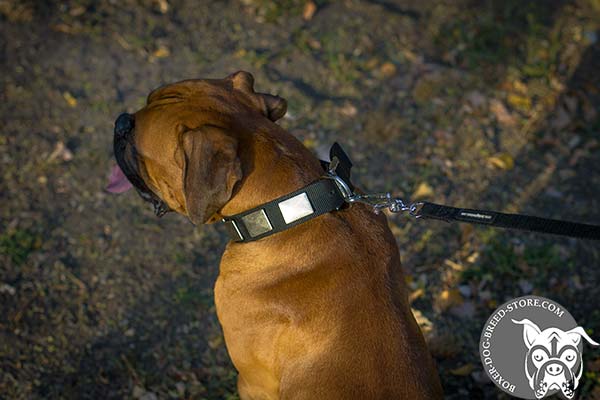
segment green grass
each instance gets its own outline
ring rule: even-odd
[[[183,287],[179,287],[173,295],[173,299],[175,303],[183,306],[200,305],[206,308],[211,308],[214,304],[213,291],[210,289],[200,289],[196,287],[191,287],[185,286]]]
[[[543,2],[508,0],[500,4],[488,3],[462,14],[460,18],[450,20],[441,27],[435,39],[437,46],[454,53],[458,64],[463,64],[470,68],[477,68],[481,66],[516,64],[521,66],[524,75],[530,77],[548,76],[555,63],[560,43],[557,36],[551,34],[553,20],[558,17],[552,13],[561,11]]]
[[[12,262],[16,265],[22,265],[33,251],[41,246],[41,238],[36,234],[30,231],[18,229],[12,232],[6,232],[0,236],[0,254],[7,255],[11,258]]]
[[[472,281],[480,281],[484,279],[494,282],[516,282],[521,279],[529,280],[536,287],[544,287],[549,277],[559,275],[566,269],[572,269],[573,263],[569,260],[562,260],[557,246],[553,244],[529,244],[519,251],[505,235],[493,236],[493,233],[483,240],[486,245],[480,261],[462,273],[461,280],[465,282]]]

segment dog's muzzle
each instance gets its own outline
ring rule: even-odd
[[[121,113],[118,117],[115,122],[114,133],[115,135],[115,139],[119,138],[120,139],[124,138],[128,134],[132,133],[133,129],[134,129],[135,123],[134,117],[130,114],[126,113]]]
[[[138,163],[138,153],[136,149],[134,140],[135,128],[135,119],[133,115],[127,113],[123,113],[115,120],[114,135],[114,140],[113,144],[115,157],[118,165],[127,178],[142,198],[152,204],[156,215],[160,217],[170,210],[167,204],[153,192],[148,187],[140,175],[140,168],[144,167]]]

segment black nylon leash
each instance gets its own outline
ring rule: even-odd
[[[427,202],[423,202],[420,208],[414,216],[421,218],[442,220],[448,222],[456,221],[512,229],[574,237],[584,239],[600,240],[600,226],[572,222],[538,217],[520,214],[511,214],[485,210],[459,208]]]
[[[428,202],[416,202],[408,205],[398,198],[393,198],[390,193],[368,194],[356,194],[350,179],[351,161],[338,143],[334,143],[330,150],[330,164],[322,160],[322,165],[326,172],[322,178],[296,191],[236,215],[223,218],[231,239],[237,242],[250,242],[277,233],[326,213],[336,211],[352,203],[362,203],[372,207],[373,211],[377,213],[386,208],[395,213],[405,211],[418,219],[434,219],[450,222],[459,222],[573,237],[583,239],[600,240],[600,226],[538,217],[520,214],[510,214],[485,210],[459,208]]]

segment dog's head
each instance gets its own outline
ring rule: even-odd
[[[598,345],[587,334],[583,328],[579,326],[568,331],[552,327],[542,331],[536,324],[527,319],[517,321],[512,319],[512,323],[523,325],[523,340],[528,350],[525,359],[525,370],[530,386],[534,391],[537,398],[542,398],[550,391],[561,391],[566,398],[573,398],[575,390],[578,386],[583,371],[582,364],[582,357],[579,346],[582,337],[593,345]]]
[[[188,80],[161,87],[149,94],[146,106],[133,114],[121,114],[115,122],[114,137],[114,150],[117,163],[113,170],[106,190],[113,192],[122,192],[133,186],[143,199],[152,203],[156,214],[160,216],[169,211],[174,211],[187,215],[192,222],[196,224],[212,221],[214,216],[232,196],[236,185],[242,178],[243,172],[239,157],[240,129],[235,129],[241,116],[244,121],[255,121],[260,118],[275,121],[286,113],[286,101],[280,97],[255,92],[253,88],[254,79],[251,74],[241,71],[219,80]]]

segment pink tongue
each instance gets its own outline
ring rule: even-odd
[[[118,165],[115,164],[112,169],[107,186],[105,188],[108,192],[113,193],[121,193],[125,192],[133,187]]]

